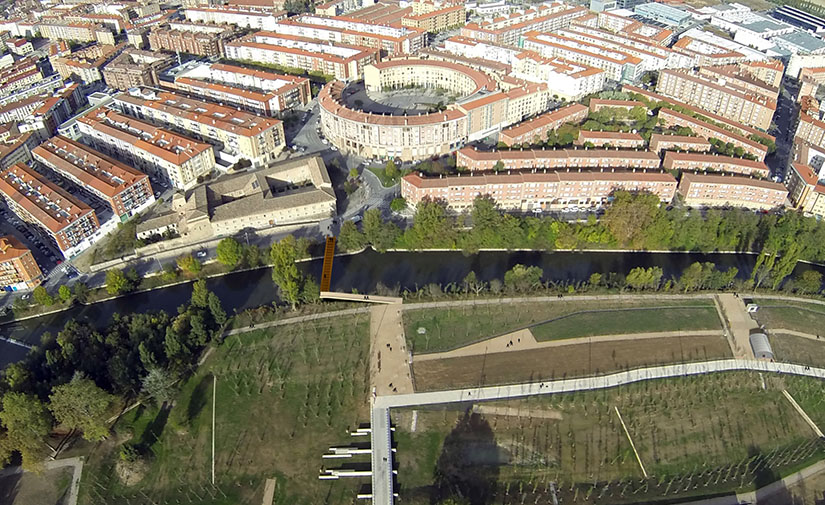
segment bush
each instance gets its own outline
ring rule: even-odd
[[[399,197],[393,199],[390,205],[391,210],[395,212],[400,212],[406,209],[407,205],[406,201],[403,197]]]

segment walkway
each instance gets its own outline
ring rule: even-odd
[[[550,348],[581,344],[588,344],[629,340],[635,340],[716,335],[723,336],[722,331],[702,330],[640,333],[608,335],[563,339],[538,342],[528,328],[518,331],[449,351],[433,353],[417,354],[413,358],[415,362],[470,356],[513,351]]]
[[[726,318],[733,337],[733,344],[732,349],[734,357],[740,359],[754,359],[754,357],[749,338],[751,330],[759,328],[758,324],[750,316],[741,298],[735,296],[732,294],[727,293],[716,295]]]
[[[72,467],[73,469],[71,484],[68,490],[68,496],[64,503],[67,505],[77,505],[80,481],[84,462],[83,456],[63,459],[46,461],[43,464],[43,469],[47,471],[67,467]],[[13,466],[0,470],[0,477],[22,473],[25,471],[19,466]]]
[[[376,306],[372,308],[370,326],[370,380],[375,395],[410,394],[414,391],[409,365],[410,355],[407,349],[401,315],[401,304]]]
[[[825,379],[825,369],[792,364],[740,359],[729,359],[652,367],[625,371],[602,376],[521,384],[384,396],[379,396],[374,399],[372,412],[373,488],[373,505],[392,505],[394,501],[391,484],[393,469],[389,425],[383,422],[389,415],[390,409],[394,408],[457,403],[471,403],[504,399],[521,398],[533,395],[558,393],[609,388],[642,381],[729,371],[751,371],[790,374]],[[726,505],[740,502],[721,501],[712,505]]]

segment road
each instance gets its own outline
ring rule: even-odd
[[[383,396],[374,397],[371,415],[372,423],[371,437],[372,445],[372,473],[373,505],[392,505],[395,501],[392,493],[393,469],[389,424],[383,423],[392,408],[435,405],[451,403],[475,403],[481,401],[521,398],[528,396],[610,388],[642,381],[730,371],[753,371],[804,376],[825,379],[825,369],[793,364],[751,360],[728,359],[644,368],[601,376],[521,384]]]

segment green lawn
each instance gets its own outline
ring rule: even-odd
[[[321,457],[330,446],[352,443],[347,431],[368,419],[368,388],[369,318],[366,314],[256,331],[228,338],[182,387],[172,411],[161,411],[154,407],[129,412],[116,426],[118,442],[129,438],[143,448],[150,467],[140,484],[126,488],[113,473],[119,447],[102,448],[89,458],[81,491],[81,505],[95,503],[130,503],[134,505],[192,503],[217,505],[260,504],[266,478],[277,478],[276,505],[352,504],[358,489],[358,480],[318,481],[318,471],[324,462]],[[211,413],[213,375],[217,376],[216,465],[217,488],[209,486],[211,466]]]
[[[753,301],[759,305],[759,310],[754,314],[758,322],[769,330],[776,329],[787,329],[816,335],[825,333],[825,305],[793,301],[765,299]]]
[[[538,341],[555,340],[602,335],[701,330],[721,331],[721,326],[716,309],[712,306],[697,306],[695,307],[658,309],[636,309],[601,312],[581,312],[562,317],[553,321],[531,327],[532,332]]]
[[[388,188],[397,185],[400,181],[400,176],[392,177],[387,177],[384,167],[380,167],[368,166],[367,169],[378,177],[383,187]]]
[[[471,484],[486,489],[492,504],[546,503],[549,483],[554,482],[561,502],[591,504],[653,503],[665,496],[671,499],[725,492],[737,489],[750,490],[824,457],[825,448],[780,392],[789,385],[787,377],[766,375],[764,390],[761,377],[754,373],[728,373],[639,383],[613,389],[486,403],[481,408],[499,408],[497,412],[486,411],[472,415],[462,409],[418,409],[415,432],[411,432],[412,409],[394,411],[402,499],[407,503],[428,505],[436,475],[466,492]],[[790,385],[811,390],[803,399],[825,398],[823,383],[812,379],[790,378]],[[613,407],[617,406],[650,477],[645,480]],[[825,412],[820,399],[816,412]],[[475,479],[461,479],[460,475],[472,475]],[[761,457],[767,464],[756,467]],[[600,492],[606,485],[611,492]]]
[[[711,299],[670,299],[663,297],[658,300],[651,299],[622,301],[618,297],[614,300],[580,300],[569,298],[545,302],[499,303],[427,309],[405,310],[403,314],[406,338],[413,352],[438,352],[448,350],[523,328],[546,322],[551,319],[585,310],[622,309],[626,308],[687,306],[695,307],[703,326],[711,324],[706,316],[713,305]],[[594,334],[610,334],[657,330],[645,330],[643,325],[635,323],[634,318],[630,318],[629,330],[618,323],[613,323]],[[652,316],[646,319],[662,328],[661,323]],[[573,336],[573,330],[565,329],[566,334]],[[684,319],[680,317],[676,323],[685,324]],[[654,314],[664,314],[663,310],[650,312]],[[423,328],[425,333],[419,334],[419,328]],[[719,327],[718,318],[713,327]],[[586,336],[586,332],[575,336]]]

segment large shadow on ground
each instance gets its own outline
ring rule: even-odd
[[[430,500],[431,504],[438,504],[453,498],[457,503],[468,503],[472,505],[486,505],[492,503],[501,464],[505,462],[501,450],[496,443],[494,433],[488,422],[480,415],[472,412],[468,409],[445,440],[436,466]]]

